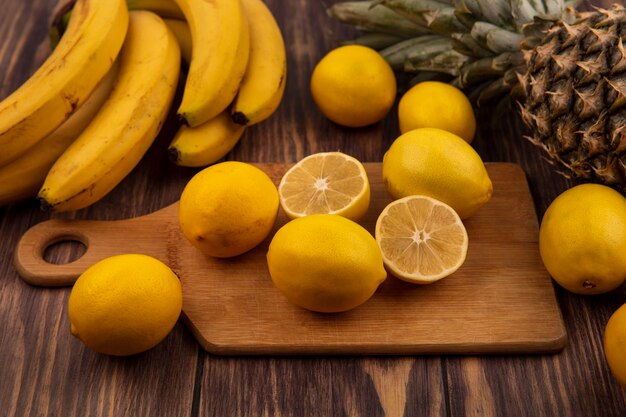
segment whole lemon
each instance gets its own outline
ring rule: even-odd
[[[411,195],[425,195],[441,201],[452,207],[463,220],[471,216],[490,200],[493,190],[492,182],[480,157],[468,143],[454,134],[435,128],[422,128],[407,132],[395,140],[383,157],[383,180],[387,190],[395,200]]]
[[[388,63],[373,49],[358,45],[348,45],[335,49],[322,58],[315,68],[311,78],[311,90],[313,99],[323,114],[331,120],[341,125],[351,127],[360,127],[372,124],[382,120],[392,107],[395,99],[397,87],[394,72]]]
[[[328,214],[316,214],[292,220],[277,231],[270,245],[267,255],[269,271],[274,284],[292,303],[310,310],[320,312],[341,312],[357,307],[369,299],[386,277],[382,256],[379,247],[370,233],[358,224],[341,216]]]
[[[184,235],[194,246],[207,255],[215,257],[232,257],[246,252],[258,245],[271,232],[278,213],[279,201],[277,188],[268,175],[258,168],[246,163],[230,161],[211,166],[199,172],[188,183],[181,194],[179,210],[179,223]]]
[[[541,257],[546,268],[555,281],[569,291],[580,294],[598,294],[610,291],[621,285],[626,278],[626,199],[616,191],[609,187],[597,184],[584,184],[573,187],[559,195],[548,207],[541,222],[539,237],[539,246]]]
[[[94,264],[81,274],[73,286],[69,299],[68,306],[71,333],[96,352],[112,355],[124,356],[143,352],[157,345],[169,334],[180,316],[182,305],[182,291],[180,281],[171,269],[160,261],[149,256],[137,254],[126,254],[107,258]]]
[[[604,342],[605,356],[608,364],[614,376],[621,385],[626,388],[626,303],[613,313],[606,326],[604,337]]]
[[[461,90],[449,84],[433,81],[428,81],[417,84],[404,94],[399,103],[398,114],[401,133],[405,133],[413,129],[429,127],[441,129],[453,133],[471,143],[475,135],[476,127],[476,121],[472,106],[468,99]]]

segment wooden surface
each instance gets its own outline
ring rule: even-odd
[[[45,289],[24,284],[12,265],[13,250],[20,236],[30,227],[51,217],[31,202],[0,208],[0,416],[325,416],[487,417],[564,416],[623,417],[626,413],[626,392],[610,375],[602,350],[603,329],[610,315],[626,301],[625,287],[603,296],[583,297],[555,288],[569,337],[568,346],[558,355],[442,356],[288,358],[284,357],[224,357],[207,354],[181,322],[162,344],[149,352],[128,358],[111,358],[93,353],[70,335],[67,314],[68,289]],[[285,99],[275,117],[249,130],[228,159],[258,162],[293,162],[313,152],[341,150],[364,161],[378,162],[399,131],[393,115],[380,124],[362,129],[344,129],[325,120],[315,108],[307,89],[312,66],[344,36],[353,32],[325,17],[323,2],[315,0],[267,1],[282,26],[287,43],[289,72]],[[167,129],[137,169],[106,198],[91,208],[57,217],[101,220],[120,219],[151,213],[176,201],[186,181],[197,171],[169,165],[165,151],[173,131]],[[526,131],[514,110],[494,107],[477,108],[478,132],[474,145],[485,161],[507,161],[519,163],[527,174],[539,219],[551,201],[572,184],[554,172],[539,152],[522,138]],[[48,20],[56,0],[3,0],[0,16],[0,97],[5,97],[34,71],[49,51],[46,35]],[[77,257],[79,245],[51,248],[47,257],[57,263]],[[609,6],[610,1],[592,1],[594,5]]]
[[[267,268],[266,255],[272,234],[261,244],[244,255],[226,260],[207,257],[190,244],[179,229],[177,203],[141,217],[118,221],[52,220],[36,224],[21,238],[15,251],[15,265],[21,277],[35,285],[71,284],[88,266],[107,257],[127,253],[140,253],[155,257],[173,268],[183,283],[183,313],[186,322],[202,346],[211,353],[226,355],[298,355],[523,353],[560,351],[566,344],[567,336],[550,278],[541,262],[538,249],[536,215],[524,174],[519,166],[509,163],[491,163],[486,166],[494,187],[493,198],[475,215],[465,221],[470,243],[466,262],[455,274],[435,284],[424,286],[411,285],[390,276],[367,303],[357,309],[341,314],[317,314],[293,305],[273,286]],[[382,182],[382,163],[365,163],[372,194],[370,208],[360,223],[373,234],[378,216],[391,201]],[[42,256],[48,244],[74,238],[86,246],[86,253],[73,264],[48,264]],[[277,184],[291,164],[258,164]],[[280,210],[274,231],[285,224],[288,217]]]

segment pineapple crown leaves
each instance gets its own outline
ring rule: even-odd
[[[507,93],[519,83],[514,71],[524,71],[524,51],[537,46],[555,20],[575,21],[575,12],[567,7],[574,5],[579,1],[548,0],[367,0],[336,3],[328,9],[328,14],[338,20],[355,26],[366,33],[352,42],[376,48],[395,70],[416,74],[411,83],[436,78],[442,78],[461,88],[473,87],[473,93],[480,101],[492,99]],[[605,19],[616,18],[608,14]]]

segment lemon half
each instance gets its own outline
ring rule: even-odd
[[[340,152],[331,152],[313,154],[301,160],[289,170],[283,177],[278,188],[281,206],[287,215],[292,219],[313,214],[336,214],[357,221],[365,215],[370,203],[370,186],[366,172],[362,164],[356,159]]]
[[[450,275],[460,268],[466,258],[468,247],[468,234],[458,214],[448,205],[432,198],[424,196],[410,196],[390,203],[381,213],[376,224],[376,239],[381,250],[385,266],[397,277],[408,282],[423,284],[432,283]]]

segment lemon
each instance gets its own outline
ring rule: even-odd
[[[604,337],[604,342],[605,356],[608,364],[614,376],[621,385],[626,388],[626,303],[613,313],[606,326]]]
[[[399,103],[398,114],[401,133],[405,133],[413,129],[429,127],[441,129],[453,133],[471,143],[475,135],[476,127],[476,121],[472,106],[467,97],[458,88],[442,82],[428,81],[417,84],[404,94]]]
[[[542,260],[547,270],[557,283],[569,291],[580,294],[598,294],[610,291],[620,286],[626,279],[626,206],[626,199],[616,191],[606,186],[595,184],[582,184],[574,187],[562,193],[548,206],[541,223],[539,237],[539,247]]]
[[[409,196],[390,203],[381,213],[377,219],[375,236],[381,250],[385,266],[398,278],[412,283],[425,284],[437,281],[450,275],[460,268],[466,258],[468,247],[468,234],[458,214],[449,206],[433,198],[422,196]]]
[[[369,299],[386,277],[381,254],[376,242],[370,233],[358,224],[341,216],[326,214],[316,214],[292,220],[277,231],[270,244],[267,256],[268,265],[271,278],[276,287],[293,303],[301,307],[318,312],[341,312],[357,307]]]
[[[181,312],[182,304],[182,294],[181,283],[171,269],[158,260],[149,256],[137,254],[126,254],[107,258],[96,263],[83,272],[73,286],[69,299],[68,308],[72,334],[80,339],[86,346],[100,353],[122,356],[143,352],[155,346],[163,340],[173,328]]]
[[[287,215],[291,219],[313,214],[336,214],[357,221],[363,217],[369,207],[370,199],[370,187],[367,175],[363,166],[357,159],[340,152],[330,152],[313,154],[301,160],[285,173],[278,187],[281,206]]]
[[[279,205],[279,199],[276,187],[268,175],[258,168],[246,163],[230,161],[211,166],[196,174],[185,187],[180,199],[179,214],[179,223],[184,235],[197,248],[207,255],[215,257],[232,257],[246,252],[258,245],[271,232],[277,216]]]
[[[480,157],[468,143],[454,134],[436,128],[422,128],[407,132],[395,140],[383,158],[383,179],[386,189],[393,198],[397,199],[412,195],[425,195],[441,201],[452,207],[463,220],[471,216],[490,200],[493,190],[492,182]]]
[[[331,120],[341,125],[351,127],[361,127],[375,123],[383,119],[392,107],[395,99],[397,86],[395,76],[389,64],[373,49],[357,45],[348,45],[335,49],[322,58],[315,68],[311,78],[311,90],[314,101],[324,115]]]

